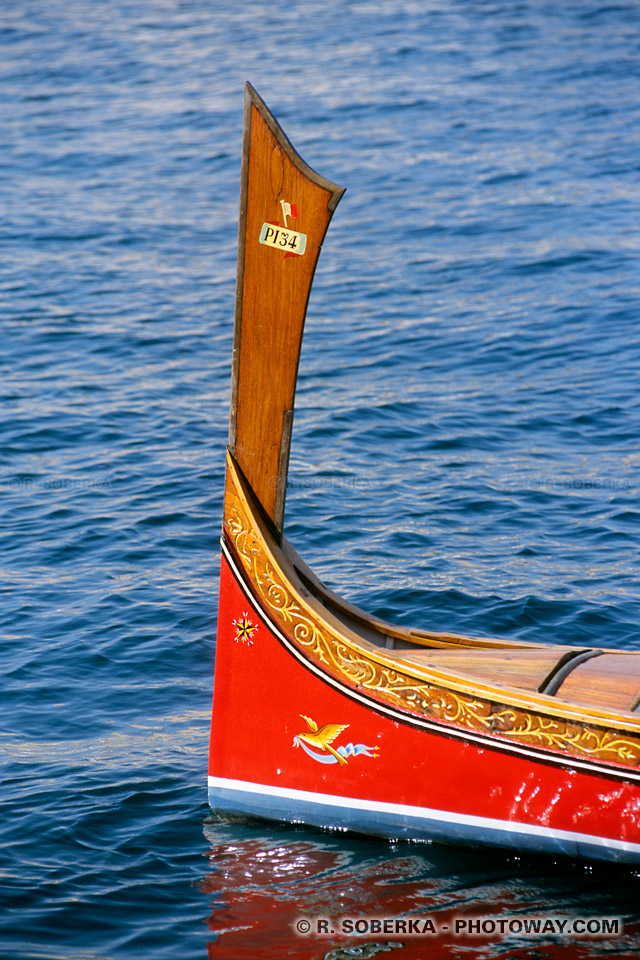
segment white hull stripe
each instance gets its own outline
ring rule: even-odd
[[[330,794],[322,794],[232,779],[208,776],[209,789],[272,797],[289,801],[293,800],[320,806],[365,811],[374,814],[389,814],[396,817],[458,825],[486,832],[499,832],[543,838],[547,840],[574,843],[640,856],[640,844],[571,831],[554,829],[549,827],[446,811],[412,805],[375,801]]]

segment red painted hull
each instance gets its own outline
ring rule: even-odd
[[[442,732],[420,728],[389,716],[327,680],[291,652],[250,595],[250,589],[223,556],[209,771],[210,800],[213,808],[228,813],[250,813],[387,835],[516,846],[520,849],[549,850],[579,856],[640,860],[640,785],[622,774],[602,775],[569,762],[565,764],[474,742],[451,734],[443,724]],[[334,751],[342,744],[343,763],[326,748],[300,738],[315,738],[306,717],[318,725],[335,724],[345,728],[332,740]]]

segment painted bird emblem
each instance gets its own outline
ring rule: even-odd
[[[322,751],[331,753],[336,759],[340,765],[347,765],[347,760],[331,746],[332,742],[338,737],[341,732],[348,728],[349,724],[340,724],[332,723],[326,724],[319,728],[317,724],[310,718],[304,715],[300,715],[306,722],[308,730],[301,732],[294,737],[293,746],[299,746],[301,741],[312,747],[316,748]]]

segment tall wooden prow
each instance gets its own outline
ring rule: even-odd
[[[320,249],[331,218],[344,189],[316,174],[300,157],[256,91],[246,83],[233,364],[229,450],[278,535],[282,533],[296,379],[307,304]]]

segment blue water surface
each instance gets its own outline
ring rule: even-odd
[[[388,843],[265,824],[216,822],[206,808],[206,761],[213,666],[223,467],[227,430],[244,81],[252,80],[309,164],[349,189],[335,215],[318,268],[301,361],[287,509],[287,535],[324,581],[367,610],[404,624],[510,638],[640,649],[639,315],[640,17],[636,0],[346,0],[253,2],[190,0],[22,0],[0,9],[0,395],[2,762],[0,834],[0,957],[68,960],[325,957],[336,943],[294,934],[296,915],[452,911],[623,917],[624,933],[603,939],[440,936],[424,945],[424,958],[636,957],[640,948],[639,879],[634,872]],[[415,943],[393,949],[393,957],[419,957]]]

